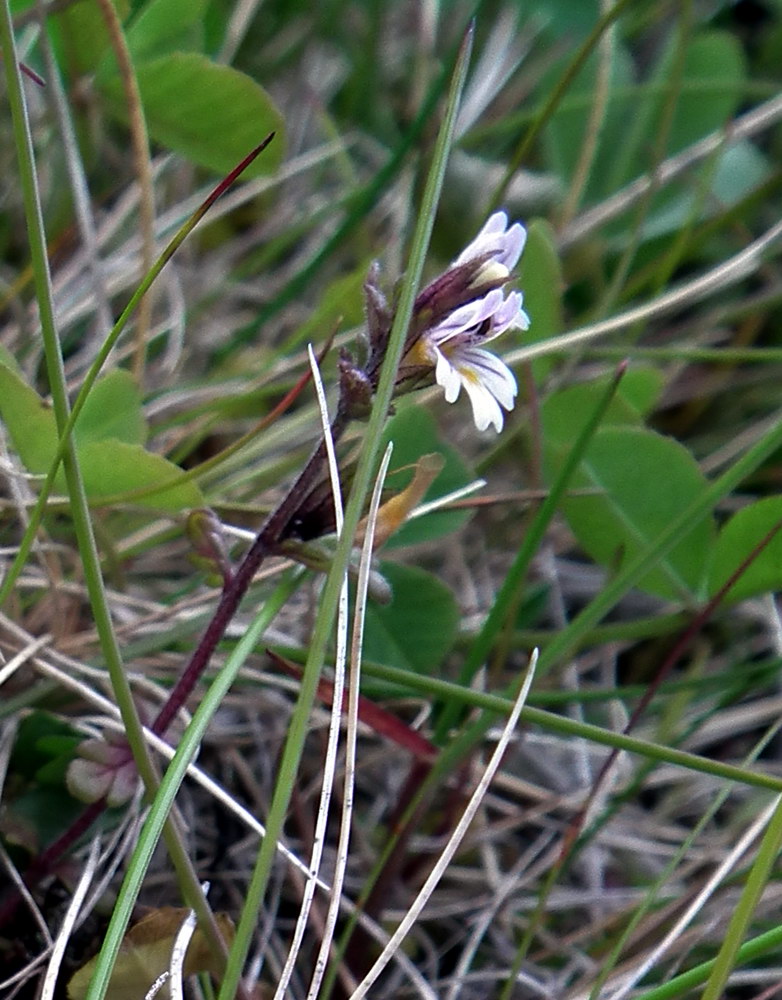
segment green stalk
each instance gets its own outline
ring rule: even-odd
[[[113,967],[149,864],[190,763],[194,760],[206,730],[244,663],[281,607],[287,602],[301,581],[304,572],[296,569],[281,580],[243,636],[208,689],[183,735],[161,782],[160,787],[142,828],[124,877],[85,1000],[103,1000],[109,985]]]
[[[349,562],[354,536],[377,463],[382,435],[411,318],[451,145],[460,96],[465,80],[472,40],[471,30],[463,42],[455,68],[444,119],[438,138],[414,236],[409,261],[365,438],[345,512],[344,525],[322,596],[298,699],[291,721],[267,821],[267,835],[262,844],[250,882],[218,1000],[233,1000],[256,927],[260,910],[295,782],[320,674],[330,639],[343,577]]]
[[[213,204],[245,169],[266,147],[273,138],[273,132],[241,162],[212,192],[175,234],[138,286],[89,367],[72,407],[63,425],[58,424],[59,438],[57,450],[42,486],[14,560],[0,585],[0,607],[7,600],[28,558],[61,462],[69,445],[74,425],[92,388],[117,341],[148,291],[164,267]],[[48,284],[48,260],[44,246],[44,258]],[[54,388],[50,378],[50,387],[54,398]],[[43,307],[41,306],[42,326],[43,322]]]
[[[488,656],[498,634],[505,624],[528,571],[529,566],[567,488],[573,475],[616,392],[621,378],[627,367],[623,365],[618,368],[614,377],[608,385],[589,420],[582,429],[544,502],[540,507],[528,529],[490,611],[465,660],[458,676],[458,684],[469,688],[473,678]],[[459,704],[452,702],[445,706],[435,727],[433,741],[441,745],[458,718]]]
[[[718,1000],[723,995],[728,978],[738,962],[741,942],[749,926],[753,914],[765,890],[782,846],[782,799],[778,799],[771,821],[767,827],[738,903],[730,919],[722,944],[713,964],[706,987],[702,995],[702,1000]]]
[[[496,209],[502,202],[512,179],[519,168],[528,158],[537,137],[561,103],[570,86],[599,42],[603,34],[624,11],[631,4],[632,0],[618,0],[599,19],[590,33],[575,54],[573,58],[553,89],[548,99],[533,120],[523,139],[517,147],[512,156],[501,181],[491,199],[492,210]]]
[[[2,52],[23,196],[31,258],[49,386],[58,430],[73,522],[86,586],[101,648],[133,757],[148,794],[153,795],[157,787],[157,776],[147,748],[114,631],[80,470],[70,431],[72,424],[63,363],[56,327],[43,216],[38,189],[33,148],[8,0],[0,3],[0,48]],[[211,945],[218,949],[221,941],[182,842],[173,824],[166,827],[166,841],[186,899],[194,906]]]
[[[782,445],[782,417],[757,442],[724,473],[710,484],[701,495],[676,517],[660,535],[654,545],[641,552],[612,578],[593,601],[553,638],[542,653],[538,669],[539,677],[556,664],[565,661],[577,648],[584,634],[600,622],[622,597],[660,561],[695,524],[713,510],[717,502],[728,495]]]
[[[673,1000],[688,993],[705,982],[715,967],[717,961],[713,959],[700,964],[659,986],[642,993],[634,995],[634,1000]],[[745,964],[782,947],[782,925],[781,925],[749,941],[739,948],[736,954],[736,964]]]
[[[87,588],[103,654],[109,671],[123,720],[145,781],[154,789],[155,781],[151,760],[147,755],[140,722],[136,713],[113,628],[103,582],[81,475],[71,435],[64,430],[68,427],[70,412],[63,363],[55,324],[50,275],[42,213],[38,191],[32,143],[16,53],[8,0],[4,0],[0,9],[0,46],[2,50],[24,201],[34,278],[48,378],[58,430],[62,439],[62,458],[68,486],[70,506]]]
[[[632,939],[637,928],[656,903],[664,886],[673,876],[677,868],[687,857],[692,846],[725,803],[731,793],[731,789],[726,786],[718,794],[676,851],[635,911],[622,928],[618,939],[612,946],[595,982],[592,987],[589,1000],[598,1000],[603,989],[620,960],[622,953]],[[779,724],[775,724],[755,745],[745,759],[746,763],[752,763],[777,735],[779,730]]]

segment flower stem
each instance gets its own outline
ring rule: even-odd
[[[322,472],[326,454],[325,443],[321,441],[283,500],[269,516],[261,528],[239,567],[225,585],[217,608],[182,674],[153,723],[152,730],[158,735],[164,734],[175,716],[192,692],[237,610],[263,560],[274,551],[282,540]],[[345,407],[341,404],[331,424],[331,438],[336,442],[344,431],[348,422]]]

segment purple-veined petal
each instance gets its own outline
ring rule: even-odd
[[[462,379],[459,371],[455,368],[444,354],[438,350],[435,374],[435,378],[438,384],[443,388],[445,397],[447,402],[451,403],[455,402],[458,397],[462,383]]]
[[[493,316],[493,327],[501,328],[502,332],[512,327],[527,329],[530,321],[522,308],[523,297],[520,292],[512,291],[508,295],[504,302],[498,307]]]
[[[473,416],[476,427],[480,432],[486,430],[490,424],[493,424],[498,434],[502,429],[504,420],[501,408],[495,399],[482,383],[471,379],[464,379],[464,385],[470,399],[473,411]]]
[[[486,387],[489,392],[497,399],[506,410],[512,410],[518,390],[515,377],[512,372],[499,358],[487,351],[476,347],[466,347],[452,361],[453,366],[463,375],[468,371],[472,373],[474,378]]]
[[[458,308],[424,335],[432,340],[437,344],[442,344],[478,326],[493,315],[502,306],[503,294],[502,289],[494,289],[481,298],[468,303]]]
[[[503,211],[498,211],[489,218],[478,234],[453,262],[454,266],[463,264],[478,257],[488,254],[493,262],[502,266],[509,272],[515,267],[522,253],[526,240],[526,231],[520,223],[514,223],[509,229],[507,214]]]
[[[499,211],[492,214],[476,236],[452,263],[456,265],[462,264],[477,257],[485,252],[488,244],[495,239],[497,234],[504,233],[507,227],[507,214],[503,211]]]

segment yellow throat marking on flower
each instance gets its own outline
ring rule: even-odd
[[[403,363],[418,366],[433,366],[435,362],[431,355],[431,351],[424,335],[419,338],[408,352]]]
[[[472,367],[461,366],[457,365],[456,368],[464,382],[469,382],[474,385],[482,385],[481,380]]]

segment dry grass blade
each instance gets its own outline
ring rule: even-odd
[[[321,793],[318,807],[309,869],[291,946],[275,992],[275,1000],[281,1000],[286,994],[302,944],[307,926],[320,870],[335,774],[340,729],[341,725],[348,624],[348,581],[346,573],[340,596],[336,629],[337,639],[334,673],[334,691],[326,753],[323,767]],[[319,407],[322,427],[327,453],[328,468],[335,513],[336,532],[338,537],[342,529],[344,517],[339,470],[331,430],[326,398],[318,364],[312,346],[308,344],[308,355]]]
[[[410,907],[379,958],[351,996],[350,1000],[362,1000],[374,984],[417,920],[458,849],[470,825],[473,821],[505,754],[533,681],[538,654],[536,649],[531,656],[523,682],[509,717],[505,723],[498,743],[461,817],[441,854],[414,902]]]
[[[97,871],[100,849],[100,838],[96,836],[91,841],[89,851],[85,859],[82,871],[65,914],[61,928],[54,942],[42,987],[41,1000],[54,1000],[61,963],[72,933],[76,925],[82,905]]]
[[[189,911],[174,941],[169,972],[169,982],[171,994],[171,1000],[184,1000],[184,987],[183,980],[185,960],[188,947],[196,929],[196,916],[194,911]],[[205,885],[205,894],[208,889]]]
[[[331,896],[320,946],[307,996],[308,1000],[316,1000],[324,975],[340,909],[342,891],[349,854],[355,780],[362,644],[375,531],[384,483],[392,453],[392,446],[390,442],[383,457],[374,488],[366,521],[357,586],[350,659],[349,697],[348,701],[343,802]],[[345,987],[354,990],[357,984],[351,981],[349,969],[340,969]]]

